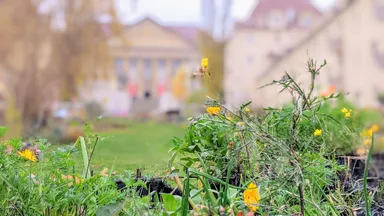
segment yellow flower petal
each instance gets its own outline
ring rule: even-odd
[[[255,212],[259,209],[258,204],[261,198],[260,197],[259,190],[256,184],[257,183],[251,182],[248,186],[246,190],[244,192],[244,202],[252,212]]]
[[[350,114],[352,113],[348,112],[346,114],[345,112],[345,117],[348,118],[352,115]]]
[[[22,151],[18,151],[19,156],[24,157],[24,158],[33,162],[36,162],[37,160],[37,158],[33,151],[29,150],[30,149],[26,149]]]
[[[371,126],[371,130],[374,132],[380,131],[379,130],[379,126],[376,124],[375,124]]]
[[[341,110],[341,112],[346,113],[350,112],[349,111],[348,109],[344,108]]]
[[[220,113],[221,108],[219,107],[209,107],[207,108],[206,109],[207,113],[211,114],[212,115],[216,115]]]
[[[201,67],[205,69],[208,67],[209,63],[208,58],[203,58],[201,61]]]
[[[322,130],[320,129],[316,129],[314,132],[314,136],[318,136],[322,135]]]

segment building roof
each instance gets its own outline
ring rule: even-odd
[[[306,12],[310,12],[315,15],[319,16],[323,14],[308,0],[259,0],[259,2],[249,17],[245,22],[240,22],[236,24],[236,28],[263,28],[263,26],[257,21],[264,17],[273,10],[279,10],[286,11],[287,13],[291,11],[295,14]],[[296,18],[292,21],[291,25],[297,24],[297,20]]]
[[[270,12],[268,11],[278,9],[283,10],[287,10],[292,9],[296,11],[297,12],[310,11],[318,15],[321,15],[320,11],[308,0],[260,0],[253,12],[252,11],[251,17],[256,17],[264,14]]]
[[[177,33],[185,39],[193,42],[196,43],[198,42],[198,33],[199,29],[197,27],[191,26],[165,26],[168,28],[172,31],[176,32]]]
[[[146,17],[141,20],[133,24],[125,26],[127,27],[125,28],[130,28],[134,26],[138,25],[146,21],[149,21],[153,23],[161,28],[174,34],[194,46],[197,46],[198,40],[198,36],[199,28],[194,26],[186,26],[188,25],[183,26],[179,25],[180,26],[163,25],[159,23],[153,19],[149,17]]]
[[[163,25],[157,22],[153,19],[149,17],[146,17],[133,24],[125,25],[125,28],[130,28],[139,24],[145,21],[149,21],[162,28],[174,34],[175,34],[181,38],[194,46],[197,46],[198,42],[198,33],[200,30],[199,28],[195,26],[185,25]],[[111,24],[109,23],[100,23],[101,28],[104,33],[108,36],[111,36]]]

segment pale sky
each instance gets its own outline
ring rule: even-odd
[[[176,23],[189,24],[198,24],[200,21],[200,4],[201,0],[137,0],[137,9],[134,13],[130,10],[131,3],[136,0],[116,0],[120,15],[124,21],[133,22],[142,17],[148,16],[148,15],[154,18],[161,23],[178,24]],[[246,19],[256,4],[257,0],[234,0],[233,11],[233,16],[238,20]],[[331,5],[334,0],[313,0],[316,5],[321,9],[325,9]]]

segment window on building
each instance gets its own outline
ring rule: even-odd
[[[115,67],[116,73],[118,73],[122,71],[123,69],[123,62],[122,58],[115,58]]]
[[[179,68],[180,68],[181,64],[181,60],[179,59],[175,59],[177,60],[173,60],[172,65],[172,76],[174,76]]]
[[[151,60],[147,59],[145,59],[144,62],[144,76],[145,80],[147,80],[151,79],[152,74],[151,73]]]
[[[165,62],[165,60],[163,59],[159,59],[158,62],[158,81],[161,82],[165,82],[166,78]]]
[[[286,13],[287,19],[289,23],[293,22],[295,20],[296,14],[295,10],[291,7],[292,8],[287,9]]]
[[[312,24],[312,20],[311,16],[307,14],[303,14],[300,18],[300,25],[303,27],[310,27]]]
[[[129,62],[129,78],[134,81],[137,81],[137,60],[135,59],[130,59]]]
[[[312,19],[308,17],[307,17],[303,19],[302,24],[304,27],[308,27],[311,26],[312,22]]]
[[[286,23],[285,17],[283,13],[280,12],[282,11],[274,11],[276,12],[271,12],[268,16],[267,14],[268,26],[271,28],[279,28],[284,27],[284,26]]]
[[[115,66],[115,71],[117,82],[118,87],[119,89],[123,89],[125,87],[127,80],[127,78],[124,69],[123,65],[123,61],[122,58],[115,58],[114,62]]]

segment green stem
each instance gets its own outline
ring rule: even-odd
[[[90,172],[90,168],[91,160],[93,156],[94,152],[99,140],[99,137],[97,136],[93,147],[92,151],[88,160],[88,162],[86,170],[85,174],[86,172],[85,178],[86,178],[88,173]],[[90,174],[89,175],[90,177]]]
[[[30,201],[31,193],[31,189],[32,175],[32,161],[28,161],[30,162],[29,177],[29,198],[28,198]]]
[[[372,143],[369,150],[365,166],[364,173],[363,183],[364,191],[365,206],[366,210],[366,214],[367,216],[371,216],[371,200],[368,193],[368,186],[367,181],[369,168],[369,164],[371,160],[373,150],[374,140],[374,133],[372,136],[371,144]]]
[[[80,143],[82,154],[83,161],[84,165],[84,174],[83,172],[84,179],[88,176],[90,176],[90,171],[88,170],[89,162],[88,153],[86,147],[85,141],[83,137],[80,136],[78,140]],[[75,143],[75,144],[76,145],[78,142]]]

